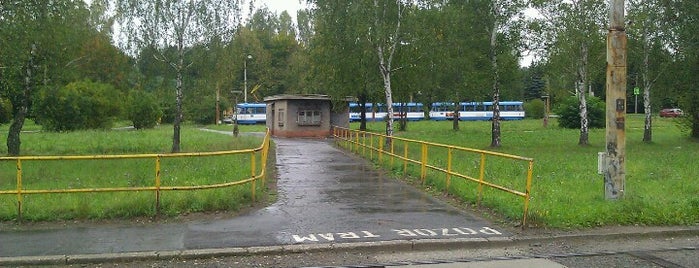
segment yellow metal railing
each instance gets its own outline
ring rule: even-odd
[[[254,203],[257,181],[261,179],[261,183],[264,187],[266,175],[266,166],[270,144],[270,134],[269,129],[264,137],[263,142],[259,147],[251,149],[210,152],[186,153],[158,154],[112,155],[72,156],[34,156],[0,157],[0,161],[16,161],[16,189],[12,190],[0,190],[0,195],[17,195],[17,204],[18,218],[21,222],[22,216],[22,204],[24,195],[39,194],[88,193],[111,192],[124,192],[151,191],[155,192],[155,206],[156,214],[160,213],[160,199],[162,191],[179,191],[221,188],[251,183],[251,197]],[[139,187],[91,188],[59,189],[49,189],[37,190],[25,189],[22,176],[23,172],[22,163],[29,161],[81,160],[133,159],[147,159],[150,158],[154,159],[154,174],[153,186]],[[238,154],[250,154],[250,167],[251,173],[249,177],[242,180],[223,183],[204,185],[172,186],[161,186],[161,159],[166,158],[198,157],[230,155],[235,155]],[[257,164],[257,157],[261,163]]]
[[[534,159],[501,153],[422,141],[414,140],[381,134],[350,129],[335,126],[333,134],[340,145],[357,153],[367,156],[367,149],[369,158],[375,159],[373,154],[377,154],[376,159],[382,163],[384,155],[391,157],[390,164],[394,165],[394,159],[403,160],[402,167],[405,175],[408,171],[408,164],[414,164],[420,167],[420,178],[424,185],[426,181],[428,169],[446,174],[445,182],[447,191],[449,191],[452,177],[460,178],[477,183],[477,205],[480,205],[484,186],[506,192],[523,198],[523,214],[521,222],[522,229],[526,227],[526,223],[530,199],[530,194]],[[486,180],[486,157],[494,157],[502,159],[509,159],[515,161],[522,161],[526,163],[526,182],[523,189],[518,190]],[[455,154],[461,152],[478,155],[477,175],[467,175],[465,170],[454,170]],[[446,163],[438,161],[430,158],[430,148],[438,148],[446,151]],[[408,152],[412,149],[416,151],[419,149],[419,160],[417,156],[412,157]],[[399,152],[402,145],[402,154]]]

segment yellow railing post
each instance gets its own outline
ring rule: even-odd
[[[359,154],[360,150],[359,152],[359,144],[360,140],[359,136],[360,132],[356,131],[355,132],[355,142],[354,146],[355,150],[354,149],[355,153]]]
[[[383,152],[384,142],[380,141],[382,140],[380,138],[378,142],[379,147],[378,152],[378,160],[379,164],[381,163],[382,159]]]
[[[255,180],[256,174],[256,158],[254,150],[252,153],[251,151],[251,179],[252,179],[251,183],[251,187],[252,193],[251,192],[252,201],[255,202],[256,200],[256,178]]]
[[[156,215],[160,215],[160,201],[161,173],[161,156],[157,154],[155,164],[155,191],[156,199],[155,210]]]
[[[447,193],[449,193],[451,177],[452,167],[452,160],[453,150],[450,146],[450,148],[448,148],[447,170],[446,179],[446,189]]]
[[[262,187],[265,187],[266,183],[266,175],[267,175],[266,171],[266,167],[267,165],[270,142],[267,137],[264,140],[264,144],[262,150],[262,168],[263,172],[262,181]]]
[[[403,167],[403,175],[405,176],[407,175],[408,151],[409,143],[408,141],[404,141],[404,150]]]
[[[374,151],[374,144],[373,142],[375,137],[371,132],[369,135],[369,158],[372,159],[373,159]]]
[[[477,207],[479,207],[481,201],[483,188],[483,184],[485,175],[485,165],[486,155],[483,153],[481,153],[480,167],[479,174],[478,196],[477,199]]]
[[[530,160],[529,163],[527,174],[527,179],[526,183],[524,207],[522,222],[522,228],[525,229],[526,227],[526,223],[528,212],[528,210],[530,199],[531,182],[533,173],[533,160]]]
[[[365,158],[366,156],[366,133],[364,132],[362,132],[362,154]]]
[[[22,200],[23,202],[22,195],[22,169],[21,160],[17,159],[16,165],[17,173],[17,194],[18,208],[17,206],[18,212],[18,222],[22,223]]]
[[[421,155],[421,176],[422,184],[424,185],[426,181],[426,175],[427,155],[427,144],[423,143],[422,142]]]
[[[391,142],[390,155],[391,153],[390,164],[392,168],[394,164],[394,160],[395,156],[394,158],[395,153],[394,152],[395,146],[395,142]]]

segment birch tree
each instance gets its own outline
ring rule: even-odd
[[[502,50],[503,44],[497,41],[503,39],[512,42],[516,41],[520,38],[514,36],[517,31],[510,31],[517,28],[515,24],[523,19],[522,11],[526,5],[524,1],[520,0],[492,0],[491,7],[492,21],[489,29],[490,37],[490,55],[492,74],[492,90],[493,112],[491,128],[491,147],[501,147],[501,141],[500,110],[499,108],[500,92],[500,76],[498,62],[498,55]],[[504,38],[499,38],[499,35],[503,35]]]
[[[578,145],[589,145],[589,122],[586,96],[593,92],[590,82],[591,70],[590,59],[603,60],[602,56],[598,59],[594,55],[603,55],[600,51],[592,50],[597,48],[596,44],[601,44],[605,33],[605,21],[607,10],[605,1],[589,0],[554,1],[542,0],[533,0],[532,5],[537,8],[542,16],[538,21],[542,27],[542,38],[545,43],[547,56],[550,65],[552,60],[558,59],[562,61],[551,72],[559,72],[559,77],[562,71],[566,77],[572,77],[575,93],[579,101],[580,119],[581,123],[579,140]]]
[[[127,41],[124,45],[127,50],[137,52],[146,47],[153,47],[159,49],[160,53],[155,55],[157,59],[168,64],[176,74],[175,101],[175,113],[172,152],[180,152],[181,124],[183,120],[183,111],[182,106],[184,95],[184,73],[191,63],[185,61],[185,55],[196,45],[207,44],[213,37],[218,37],[224,40],[230,39],[234,28],[239,25],[241,18],[241,8],[244,0],[151,0],[147,1],[135,0],[122,0],[117,2],[116,8],[122,28],[126,30],[124,37]],[[170,56],[165,54],[166,49],[175,47],[175,56]]]
[[[89,27],[88,22],[89,12],[83,2],[64,0],[48,1],[42,0],[0,1],[0,86],[3,90],[1,93],[11,100],[13,107],[13,119],[9,129],[6,143],[9,155],[15,156],[20,154],[21,139],[20,134],[25,122],[29,115],[32,100],[38,88],[44,86],[60,86],[66,83],[68,79],[74,76],[76,58],[80,47],[86,39],[95,33]]]
[[[651,92],[657,81],[664,72],[669,62],[662,58],[663,44],[668,42],[668,35],[666,22],[662,19],[662,9],[658,0],[631,0],[629,3],[629,20],[633,22],[628,27],[629,33],[633,39],[637,40],[638,45],[637,50],[641,53],[633,53],[641,57],[637,62],[638,66],[635,68],[640,75],[636,75],[636,86],[642,89],[644,116],[645,114],[643,142],[652,142],[652,111]]]
[[[370,26],[367,33],[367,37],[378,57],[378,64],[383,83],[385,102],[387,112],[386,127],[387,145],[390,145],[393,134],[394,128],[393,97],[393,90],[391,86],[391,75],[395,71],[393,66],[396,49],[401,40],[401,28],[404,12],[407,6],[400,0],[393,1],[385,0],[373,0],[373,25]]]

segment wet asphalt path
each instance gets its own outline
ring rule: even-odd
[[[277,156],[278,182],[278,201],[266,208],[233,218],[180,223],[173,223],[78,227],[38,230],[0,230],[0,257],[134,252],[283,245],[427,239],[476,238],[506,237],[510,235],[485,221],[433,198],[400,181],[392,179],[373,169],[369,163],[333,146],[332,140],[290,139],[275,139]]]

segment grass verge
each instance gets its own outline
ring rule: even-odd
[[[603,177],[597,174],[597,152],[605,151],[604,129],[590,130],[590,146],[578,146],[579,130],[558,128],[553,120],[546,129],[540,120],[508,121],[502,123],[502,147],[493,151],[535,158],[534,173],[528,222],[532,225],[560,228],[573,228],[616,225],[699,225],[699,183],[695,182],[699,175],[699,166],[697,162],[698,142],[690,140],[672,119],[654,118],[653,143],[643,143],[643,117],[630,114],[627,119],[626,173],[625,196],[624,200],[610,201],[605,199]],[[409,123],[407,132],[396,132],[396,136],[470,148],[490,150],[491,129],[490,122],[461,122],[459,131],[452,131],[452,122],[421,121]],[[486,190],[482,201],[483,205],[503,216],[507,221],[520,222],[522,215],[522,199],[496,190]],[[489,160],[486,177],[497,177],[498,183],[522,189],[526,177],[520,173],[527,168],[508,163]],[[464,203],[474,204],[476,200],[476,183],[453,179],[449,192]],[[443,191],[446,186],[445,176],[436,172],[428,172],[427,188]],[[477,162],[473,156],[455,156],[455,166],[461,165],[474,168]],[[384,161],[380,164],[398,175],[403,173],[401,165]],[[367,125],[371,132],[383,132],[384,124],[380,122]],[[431,161],[443,161],[445,153],[430,151]],[[419,168],[409,169],[408,177],[419,177]],[[353,123],[352,129],[359,126]]]
[[[144,159],[79,160],[22,161],[23,189],[41,190],[58,189],[138,187],[154,186],[155,168],[154,158]],[[22,155],[96,155],[166,153],[171,150],[172,126],[165,125],[151,130],[80,131],[64,133],[47,133],[39,131],[22,132]],[[29,221],[44,221],[94,219],[117,219],[155,216],[155,192],[138,192],[47,194],[33,194],[23,196],[23,219]],[[164,158],[161,163],[161,186],[181,186],[214,184],[241,180],[250,177],[250,154],[217,156],[177,158]],[[161,193],[161,214],[171,216],[197,212],[234,211],[251,204],[251,184],[224,188],[192,191],[166,191]],[[181,146],[183,152],[194,152],[217,151],[256,148],[262,143],[262,137],[243,135],[236,138],[218,133],[202,131],[196,126],[183,126]],[[0,166],[0,190],[12,190],[16,188],[16,172],[15,161],[1,161]],[[0,195],[0,221],[14,221],[17,216],[17,195]],[[255,195],[259,198],[263,196],[266,190],[258,184]],[[7,154],[6,148],[1,148],[0,154]],[[6,136],[0,138],[4,143]]]

